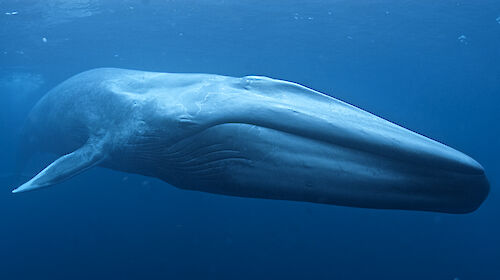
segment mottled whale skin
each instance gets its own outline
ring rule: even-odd
[[[331,97],[297,84],[265,77],[250,76],[238,78],[217,75],[160,73],[108,68],[101,68],[84,72],[70,78],[47,93],[34,107],[27,120],[24,137],[26,151],[39,151],[55,153],[60,157],[33,178],[12,192],[22,192],[56,184],[90,168],[96,166],[158,178],[178,188],[237,196],[300,201],[369,208],[418,210],[454,213],[468,213],[478,208],[489,192],[489,185],[482,166],[465,154]]]

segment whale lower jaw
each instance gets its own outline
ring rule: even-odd
[[[334,139],[330,142],[256,125],[240,123],[226,123],[213,126],[184,139],[165,150],[162,156],[166,161],[154,164],[162,168],[156,172],[164,176],[157,176],[173,185],[181,188],[237,196],[302,201],[368,208],[416,210],[455,213],[467,213],[476,210],[488,194],[489,184],[483,172],[478,172],[477,165],[471,165],[470,170],[464,170],[463,163],[455,170],[434,165],[422,158],[418,159],[385,156],[383,151],[360,150],[342,145],[335,144]],[[151,171],[155,166],[147,166],[147,160],[140,164]],[[461,159],[464,155],[455,150],[459,154],[454,156]]]

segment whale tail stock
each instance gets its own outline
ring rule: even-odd
[[[105,158],[105,155],[103,147],[104,139],[102,138],[91,137],[83,146],[76,150],[57,159],[30,180],[13,190],[12,193],[25,192],[53,185],[64,181],[98,164]]]

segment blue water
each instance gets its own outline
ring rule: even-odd
[[[0,279],[462,279],[500,279],[500,200],[499,193],[500,175],[499,150],[500,128],[500,2],[495,0],[471,1],[412,1],[240,0],[116,1],[94,0],[65,1],[0,0],[0,152]],[[180,190],[154,179],[97,168],[56,186],[39,191],[14,195],[10,193],[16,183],[11,176],[20,127],[30,108],[46,91],[72,75],[96,67],[116,67],[165,72],[199,72],[234,76],[261,75],[297,82],[343,100],[465,152],[483,164],[491,184],[490,196],[476,212],[465,215],[457,215],[417,212],[361,209],[304,203],[228,197]]]

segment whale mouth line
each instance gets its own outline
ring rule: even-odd
[[[269,129],[323,143],[329,145],[334,145],[340,147],[386,159],[415,167],[424,170],[432,169],[435,173],[442,171],[453,174],[484,176],[484,169],[475,161],[462,153],[433,140],[428,139],[433,143],[440,146],[460,160],[464,159],[471,162],[460,162],[454,158],[446,158],[446,155],[441,157],[432,155],[428,150],[423,153],[419,153],[419,151],[407,150],[396,145],[391,145],[391,143],[382,143],[374,141],[369,141],[373,138],[367,137],[360,139],[356,139],[355,135],[349,135],[349,137],[342,136],[341,133],[330,133],[328,138],[323,134],[306,133],[292,129],[288,129],[274,126],[251,122],[221,122],[209,126],[198,133],[217,126],[227,124],[238,124],[254,126]],[[415,133],[420,137],[425,137]],[[345,141],[347,139],[352,141]]]

